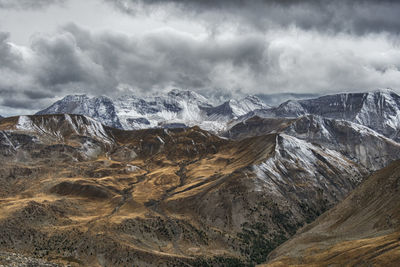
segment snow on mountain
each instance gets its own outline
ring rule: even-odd
[[[269,118],[253,117],[235,125],[223,134],[227,138],[240,139],[272,133],[283,133],[311,143],[320,145],[339,152],[350,160],[354,161],[362,165],[369,170],[376,170],[385,166],[394,160],[398,159],[400,154],[400,144],[388,138],[365,126],[347,121],[343,120],[337,120],[314,115],[307,115],[297,118]]]
[[[388,138],[365,126],[348,121],[331,119],[313,115],[308,115],[300,118],[292,123],[285,129],[285,133],[303,140],[321,145],[324,147],[338,151],[351,160],[357,162],[371,170],[377,170],[384,167],[391,162],[399,158],[400,152],[400,144]]]
[[[344,187],[352,188],[359,183],[366,172],[365,170],[336,151],[306,142],[295,137],[284,134],[277,134],[276,146],[274,155],[265,161],[253,166],[253,170],[261,182],[258,187],[267,187],[264,189],[273,192],[278,197],[286,197],[284,192],[295,191],[300,195],[303,190],[310,187],[322,189],[328,187],[332,189],[323,197],[330,201],[334,201],[338,198],[343,198],[343,192],[332,184],[342,183]],[[350,181],[337,176],[337,173],[345,174],[342,177],[351,177]]]
[[[204,119],[202,108],[212,107],[211,106],[204,97],[194,92],[175,90],[170,91],[167,95],[145,98],[139,98],[132,96],[126,96],[118,98],[114,103],[120,120],[124,129],[135,129],[159,127],[165,124],[178,123],[189,125],[201,123]]]
[[[394,140],[400,141],[400,96],[393,91],[388,89],[382,89],[371,92],[365,93],[347,93],[324,96],[312,99],[302,100],[290,100],[281,104],[278,107],[269,109],[255,110],[238,119],[239,122],[257,115],[261,117],[284,117],[295,118],[303,115],[310,114],[318,115],[329,118],[351,121],[368,127]]]
[[[111,144],[113,140],[107,132],[103,125],[99,122],[89,117],[81,115],[58,114],[60,115],[44,116],[19,116],[16,124],[14,128],[18,131],[29,132],[56,139],[58,140],[62,140],[66,137],[75,136],[86,136],[98,141]]]
[[[232,99],[218,106],[205,109],[209,118],[213,120],[220,121],[228,121],[232,119],[235,119],[248,113],[252,111],[262,109],[266,109],[270,107],[262,102],[258,97],[249,95],[244,98],[240,100],[236,100]]]
[[[151,97],[141,98],[134,96],[124,96],[113,100],[106,97],[96,97],[90,98],[85,95],[66,96],[61,100],[55,103],[48,108],[37,113],[38,114],[51,114],[66,113],[79,114],[89,116],[108,126],[126,129],[139,129],[159,127],[181,126],[181,127],[198,125],[204,129],[217,132],[225,128],[228,121],[256,109],[269,108],[261,100],[254,96],[248,96],[241,100],[230,100],[219,106],[213,107],[206,98],[194,92],[174,89],[165,95]]]
[[[91,98],[86,95],[69,95],[56,102],[52,105],[45,109],[36,113],[37,115],[52,114],[78,114],[87,116],[91,117],[104,124],[108,126],[117,128],[121,128],[122,126],[116,113],[115,107],[113,102],[110,98],[102,96],[96,97]]]

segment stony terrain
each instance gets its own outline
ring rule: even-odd
[[[303,228],[296,236],[275,250],[270,256],[270,262],[264,266],[400,266],[400,260],[400,178],[400,161],[396,161],[385,168],[373,174],[357,188],[343,201],[338,205],[318,218],[317,220]]]
[[[18,254],[15,253],[3,252],[0,251],[0,267],[60,267],[65,265],[63,265],[58,264],[49,262],[42,259],[33,258]]]
[[[264,262],[269,252],[294,234],[299,227],[311,222],[342,199],[359,184],[369,171],[364,166],[334,150],[279,132],[236,140],[221,138],[197,127],[173,129],[154,129],[127,131],[107,127],[85,116],[60,115],[22,116],[3,119],[0,123],[0,159],[3,163],[0,173],[0,209],[0,250],[8,250],[73,266],[121,266],[128,265],[151,266],[172,266],[188,264],[194,266],[218,266],[249,265]]]

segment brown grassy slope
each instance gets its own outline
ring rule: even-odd
[[[343,201],[334,208],[323,215],[305,228],[293,238],[276,249],[270,256],[271,260],[264,266],[387,266],[400,266],[400,161],[396,161],[385,168],[373,174]]]

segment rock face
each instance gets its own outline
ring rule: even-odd
[[[357,188],[343,201],[335,207],[321,216],[314,222],[306,226],[292,239],[285,243],[271,254],[270,261],[266,266],[289,266],[293,265],[318,266],[328,265],[335,266],[398,266],[400,262],[399,248],[400,244],[400,212],[399,208],[400,202],[399,188],[400,182],[400,161],[396,161],[371,176]]]
[[[246,119],[256,115],[262,117],[289,117],[293,118],[308,114],[318,115],[323,117],[349,121],[366,126],[394,140],[399,141],[400,135],[400,96],[390,90],[377,90],[377,91],[366,93],[349,93],[323,96],[318,98],[303,100],[290,100],[282,104],[275,108],[255,111],[246,115]]]
[[[345,197],[369,172],[363,165],[336,151],[283,132],[277,132],[233,140],[219,137],[198,127],[128,131],[107,127],[82,115],[38,115],[7,118],[0,121],[0,158],[2,165],[0,172],[0,251],[14,250],[24,254],[52,259],[62,263],[90,266],[121,266],[125,265],[154,266],[180,265],[227,266],[260,263],[265,261],[269,252],[295,233],[298,228],[311,221]]]
[[[193,126],[198,125],[207,130],[212,130],[216,132],[225,127],[227,122],[233,119],[243,115],[253,110],[263,108],[269,108],[261,100],[254,96],[249,96],[241,100],[231,100],[219,106],[215,107],[204,97],[192,91],[183,91],[175,89],[164,95],[145,98],[140,98],[133,96],[124,96],[114,100],[104,97],[96,97],[90,98],[85,95],[67,96],[45,109],[37,113],[38,115],[68,113],[84,115],[91,117],[108,126],[123,129],[140,129],[160,127],[179,124],[183,126]]]

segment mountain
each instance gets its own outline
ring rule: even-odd
[[[248,137],[272,133],[283,133],[339,152],[343,155],[352,160],[357,162],[372,171],[377,170],[384,167],[393,161],[399,159],[400,151],[400,144],[378,133],[367,127],[358,124],[343,120],[336,120],[314,115],[308,115],[295,118],[263,118],[256,116],[236,124],[222,135],[226,137],[236,139],[248,138]]]
[[[257,110],[246,115],[242,120],[257,115],[261,117],[297,117],[308,114],[318,115],[329,118],[351,121],[368,127],[396,141],[400,141],[400,96],[390,89],[364,93],[349,93],[330,95],[320,97],[312,99],[302,100],[290,100],[272,109]]]
[[[219,137],[198,127],[167,129],[158,128],[128,131],[105,126],[85,116],[60,114],[12,117],[0,120],[0,157],[2,164],[0,171],[0,251],[15,252],[64,264],[92,266],[122,266],[127,265],[150,266],[184,265],[205,266],[227,266],[260,263],[265,261],[269,252],[291,236],[305,223],[309,223],[341,200],[360,183],[369,172],[366,168],[335,151],[283,133],[274,133],[234,140]]]
[[[132,96],[126,96],[113,100],[106,97],[96,97],[90,98],[86,95],[76,96],[68,96],[36,114],[50,114],[69,113],[89,116],[108,126],[123,129],[142,129],[160,127],[168,128],[175,127],[191,127],[197,125],[203,129],[219,133],[231,127],[237,123],[255,116],[267,118],[294,118],[310,114],[338,120],[345,120],[365,126],[383,135],[396,141],[400,141],[400,96],[390,90],[381,90],[365,93],[350,93],[322,96],[318,98],[286,101],[277,107],[271,108],[256,96],[248,96],[240,100],[230,100],[218,106],[214,106],[206,98],[192,91],[183,91],[175,89],[165,95],[143,98]]]
[[[260,99],[266,104],[274,107],[280,105],[280,104],[289,100],[298,100],[314,98],[321,96],[317,94],[307,93],[300,94],[302,93],[276,93],[274,94],[257,94],[256,96]]]
[[[218,106],[214,107],[206,108],[202,108],[207,111],[207,115],[210,119],[215,120],[225,121],[226,122],[232,119],[236,119],[237,117],[242,116],[254,110],[270,108],[266,104],[261,101],[258,97],[254,96],[248,96],[240,100],[234,100],[232,99]]]
[[[270,260],[266,266],[372,266],[400,266],[400,260],[399,248],[400,244],[400,197],[399,193],[400,177],[400,161],[396,161],[385,168],[375,173],[367,179],[344,200],[335,207],[322,215],[315,221],[305,227],[293,238],[271,253]]]
[[[90,98],[85,95],[67,96],[45,109],[37,113],[38,115],[67,113],[84,115],[91,117],[108,126],[123,129],[140,129],[160,127],[168,128],[173,127],[199,126],[204,129],[218,132],[226,126],[227,121],[247,113],[255,109],[268,108],[261,100],[254,96],[249,96],[239,101],[231,100],[217,107],[212,106],[206,98],[192,91],[183,91],[175,89],[164,95],[144,98],[140,98],[133,96],[124,96],[114,100],[106,97],[96,97]]]
[[[115,106],[113,102],[110,98],[102,96],[96,97],[91,98],[86,95],[69,95],[56,102],[49,107],[37,113],[38,115],[51,114],[76,114],[85,115],[91,117],[104,124],[112,127],[121,128],[122,126],[117,115]]]

